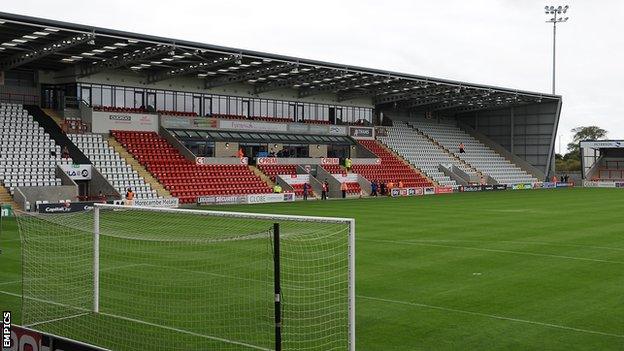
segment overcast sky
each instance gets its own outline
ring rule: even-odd
[[[559,134],[562,138],[562,150],[571,137],[570,129],[582,125],[597,125],[609,131],[609,138],[624,139],[624,124],[620,121],[624,108],[621,102],[624,79],[624,22],[620,16],[624,11],[624,1],[608,0],[599,1],[575,0],[560,3],[535,0],[493,0],[381,1],[377,0],[249,1],[196,1],[118,0],[96,1],[59,0],[49,1],[3,1],[2,11],[148,34],[374,68],[542,92],[551,92],[552,56],[552,25],[545,23],[544,5],[570,5],[569,21],[557,27],[557,94],[564,96]]]

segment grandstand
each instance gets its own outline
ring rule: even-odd
[[[194,203],[201,196],[240,196],[271,193],[273,185],[284,178],[307,174],[316,194],[321,180],[331,174],[334,189],[347,180],[350,193],[370,192],[371,181],[400,182],[409,188],[450,187],[459,190],[464,185],[478,183],[495,184],[536,183],[552,173],[553,145],[561,103],[558,96],[268,54],[169,39],[4,13],[0,13],[3,40],[15,43],[0,52],[0,68],[6,72],[7,82],[0,90],[6,122],[3,146],[15,145],[8,140],[18,128],[27,128],[37,138],[19,139],[19,149],[12,152],[3,168],[2,183],[11,194],[21,186],[76,186],[76,193],[65,193],[68,200],[89,199],[102,190],[120,201],[128,187],[135,188],[138,199],[178,198],[181,203]],[[91,179],[68,179],[55,177],[61,146],[69,147],[74,163],[95,168]],[[23,206],[58,200],[39,192],[17,201]],[[36,171],[27,179],[17,173],[23,162],[34,159]],[[349,156],[355,161],[350,172],[339,166]],[[301,183],[293,182],[285,188],[301,195]],[[17,87],[9,83],[18,75],[22,80]],[[463,143],[467,152],[459,154],[457,145]],[[25,106],[34,113],[37,123],[24,110]],[[263,158],[275,156],[276,160],[258,162]],[[22,49],[33,51],[25,56]]]

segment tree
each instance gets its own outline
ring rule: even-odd
[[[574,134],[573,141],[567,145],[568,154],[578,159],[579,147],[579,142],[585,140],[598,140],[604,138],[608,132],[600,127],[594,126],[588,126],[586,127],[580,127],[574,128],[570,131]]]

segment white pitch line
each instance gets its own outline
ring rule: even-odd
[[[265,351],[271,351],[273,350],[241,342],[197,333],[173,327],[166,326],[144,321],[132,318],[101,312],[99,314],[113,318],[115,318],[146,325],[168,330],[182,333],[203,338],[237,345],[253,349]],[[0,293],[16,297],[20,297],[31,300],[55,305],[59,306],[72,308],[81,311],[85,311],[87,315],[93,311],[82,308],[72,306],[44,299],[36,298],[0,290]],[[36,324],[42,324],[43,322]]]
[[[43,324],[55,322],[63,320],[66,320],[83,316],[90,314],[90,312],[85,312],[71,316],[62,317],[35,323],[28,325],[25,326],[28,327],[34,327],[34,326]]]
[[[535,253],[519,251],[506,250],[481,248],[452,245],[433,244],[413,241],[389,240],[367,239],[360,239],[358,240],[385,243],[390,243],[403,245],[407,244],[424,246],[439,247],[462,249],[469,250],[491,252],[505,253],[523,255],[555,258],[585,261],[605,263],[618,264],[624,265],[624,262],[598,259],[586,258],[570,256],[546,254]]]
[[[573,244],[561,243],[553,242],[531,241],[519,241],[497,240],[493,241],[483,240],[471,240],[449,239],[446,240],[442,239],[422,239],[418,240],[409,240],[415,242],[463,242],[486,243],[494,244],[499,243],[526,244],[532,244],[548,246],[576,247],[582,248],[599,249],[601,250],[624,251],[624,248],[614,247],[595,246],[591,245]]]
[[[5,282],[0,282],[0,285],[8,285],[18,283],[19,283],[23,280],[19,279],[21,280],[17,280]]]
[[[357,298],[360,298],[377,301],[396,304],[432,309],[449,312],[452,312],[489,318],[514,322],[536,325],[552,328],[597,335],[619,338],[624,338],[624,335],[615,334],[611,333],[592,330],[572,327],[550,323],[527,320],[491,314],[477,312],[445,307],[411,302],[406,301],[389,299],[366,296],[360,295],[356,295]]]

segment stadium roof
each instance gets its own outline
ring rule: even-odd
[[[253,86],[253,93],[258,94],[279,89],[296,89],[300,98],[323,93],[335,94],[338,102],[360,97],[371,97],[375,105],[384,105],[413,110],[464,112],[560,100],[560,96],[414,75],[306,59],[140,34],[0,12],[0,71],[18,68],[27,69],[60,71],[75,65],[75,78],[84,77],[110,70],[130,70],[143,75],[148,84],[179,76],[193,76],[204,81],[205,89],[237,83],[246,83]]]

